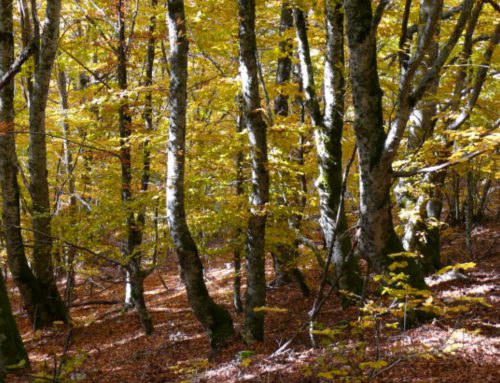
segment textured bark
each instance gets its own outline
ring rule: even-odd
[[[39,40],[39,25],[35,32],[35,67],[33,89],[31,95],[29,115],[29,126],[30,136],[28,165],[30,174],[30,183],[29,187],[32,200],[32,221],[34,242],[33,249],[33,264],[35,274],[50,306],[53,321],[68,321],[68,311],[58,292],[53,270],[52,253],[51,218],[47,166],[45,115],[52,69],[56,54],[59,34],[59,23],[61,7],[61,0],[48,0],[46,11],[46,22]]]
[[[0,271],[0,381],[2,378],[3,367],[4,368],[10,365],[14,366],[25,361],[25,366],[28,366],[28,357],[26,352],[13,315],[8,296],[3,275]],[[4,5],[5,1],[2,1],[0,5]]]
[[[243,235],[243,231],[238,227],[235,234],[235,242],[233,266],[234,266],[233,297],[233,303],[235,310],[239,313],[243,311],[243,305],[241,295],[241,258]],[[243,164],[244,154],[242,149],[239,149],[236,155],[236,170],[235,191],[237,196],[242,196],[244,192],[243,184],[244,180],[243,171]],[[242,97],[240,93],[236,98],[239,110],[236,126],[236,130],[240,135],[244,130],[244,120],[242,114]]]
[[[416,196],[412,190],[415,179],[401,179],[396,190],[398,202],[401,208],[417,211],[416,218],[401,220],[404,227],[403,245],[406,251],[422,253],[421,262],[425,273],[431,273],[440,267],[439,225],[440,216],[434,215],[441,210],[434,207],[433,202],[439,191],[435,188],[421,191],[420,195]],[[436,77],[429,89],[429,97],[420,101],[412,112],[409,119],[407,152],[409,156],[420,149],[426,140],[432,137],[436,121],[437,101],[435,97],[439,83],[439,77]],[[438,57],[439,49],[436,39],[439,33],[439,25],[433,37],[426,55],[417,71],[416,80],[423,77],[427,69]],[[427,21],[430,16],[428,11],[432,9],[431,0],[425,0],[421,2],[418,40],[422,39]],[[436,175],[431,174],[424,177],[427,181],[437,180]],[[402,61],[401,71],[406,70],[408,62]],[[401,37],[406,36],[406,28],[402,26]],[[431,208],[427,209],[428,204],[432,204]]]
[[[65,176],[65,180],[67,187],[67,192],[69,196],[69,209],[68,213],[71,218],[71,225],[76,224],[77,202],[75,180],[73,173],[74,164],[69,139],[69,126],[67,121],[64,118],[62,122],[63,135],[64,139],[63,144],[63,165]],[[66,286],[64,299],[67,304],[71,301],[71,297],[74,284],[74,262],[76,254],[76,248],[69,246],[65,251],[64,264],[68,282]],[[64,113],[69,109],[67,86],[67,80],[66,73],[62,70],[58,70],[57,75],[57,80],[60,98],[61,107]]]
[[[250,216],[248,224],[246,251],[247,279],[245,330],[248,341],[264,339],[264,314],[254,310],[265,305],[266,292],[265,269],[265,230],[267,215],[266,207],[269,197],[269,178],[267,170],[267,148],[266,125],[262,115],[258,85],[258,71],[256,57],[257,49],[255,31],[255,0],[238,0],[239,11],[238,15],[239,29],[239,50],[240,74],[242,81],[243,113],[246,127],[248,131],[251,153],[252,175],[252,188],[250,196]]]
[[[429,90],[461,36],[474,2],[473,0],[464,0],[461,9],[461,13],[450,36],[422,78],[418,83],[414,83],[415,75],[431,44],[440,16],[443,1],[423,2],[422,5],[428,13],[425,25],[417,43],[416,48],[401,74],[400,79],[396,119],[389,129],[387,136],[384,132],[382,106],[382,93],[380,87],[377,68],[375,31],[372,26],[371,0],[344,0],[346,12],[352,86],[355,115],[354,127],[359,150],[360,168],[360,217],[359,250],[369,261],[375,271],[380,272],[392,261],[386,256],[391,253],[400,252],[403,248],[394,231],[391,214],[391,203],[390,198],[392,163],[396,155],[412,110]],[[412,259],[407,259],[408,265],[404,270],[410,277],[410,283],[416,287],[425,287],[419,264]]]
[[[308,296],[310,291],[301,272],[296,265],[297,259],[299,255],[298,248],[299,242],[295,241],[279,243],[276,247],[276,252],[273,253],[274,267],[276,276],[273,285],[278,286],[283,285],[295,280],[299,286],[304,296]],[[291,78],[292,66],[293,42],[291,38],[282,39],[279,44],[280,54],[277,66],[276,84],[279,86],[289,83]],[[293,27],[293,12],[288,1],[283,1],[281,6],[280,25],[280,37]],[[285,117],[289,115],[289,96],[281,90],[274,100],[274,113],[278,116]],[[302,149],[300,146],[298,149],[293,149],[290,154],[290,160],[303,166]],[[294,233],[298,232],[300,227],[300,218],[296,217],[290,217],[288,224],[290,230]],[[285,205],[290,203],[286,197],[286,192],[284,197],[279,199],[278,203]],[[303,206],[295,206],[294,202],[294,208],[303,210]],[[298,201],[299,205],[303,201]]]
[[[209,295],[203,277],[203,266],[199,256],[197,248],[187,225],[184,201],[184,191],[186,130],[188,41],[186,31],[186,22],[183,0],[168,0],[168,23],[170,47],[170,95],[168,107],[169,111],[169,131],[167,147],[167,182],[166,189],[167,217],[171,235],[177,254],[183,275],[189,301],[194,314],[201,323],[210,338],[212,346],[216,347],[220,345],[233,334],[233,327],[232,320],[227,310],[216,304]]]
[[[342,4],[326,0],[325,5],[327,41],[326,47],[324,77],[325,110],[322,115],[316,93],[313,72],[306,27],[306,22],[303,12],[298,9],[294,9],[294,22],[297,34],[299,59],[306,104],[313,123],[318,160],[319,175],[316,185],[319,192],[321,217],[320,222],[324,235],[327,249],[333,248],[333,261],[335,273],[339,275],[339,288],[359,294],[362,286],[356,259],[350,256],[346,263],[347,257],[351,250],[351,241],[347,229],[347,222],[344,210],[341,211],[337,236],[333,244],[332,241],[339,204],[342,185],[342,143],[345,84],[344,72],[345,68],[344,59],[344,29]]]
[[[278,86],[286,84],[290,81],[292,66],[293,42],[289,39],[283,39],[282,35],[293,27],[293,16],[292,9],[287,1],[283,1],[281,6],[280,23],[280,27],[279,32],[282,39],[279,44],[280,56],[278,59],[277,68],[276,83]],[[283,116],[288,116],[289,112],[289,104],[288,100],[289,98],[287,94],[280,91],[278,95],[274,100],[274,111],[276,115]]]
[[[148,30],[149,36],[148,40],[146,56],[145,75],[144,86],[148,87],[153,85],[153,74],[155,54],[156,39],[154,35],[156,27],[156,17],[152,16],[150,19],[150,24]],[[143,143],[143,168],[141,180],[141,191],[147,191],[149,186],[151,161],[150,146],[149,148],[150,141],[149,137],[146,137]],[[145,96],[145,102],[143,118],[144,118],[146,132],[150,133],[154,130],[153,120],[152,92],[148,91]],[[157,0],[151,0],[151,7],[157,7]],[[144,217],[144,213],[142,213],[142,217]]]
[[[473,175],[472,171],[468,171],[467,176],[467,190],[465,212],[465,235],[466,233],[465,241],[468,252],[472,254],[473,249],[472,234],[473,223],[474,201],[474,188]]]
[[[0,92],[0,185],[2,192],[2,229],[4,233],[9,267],[15,283],[20,292],[24,306],[28,313],[29,319],[35,328],[50,326],[54,320],[49,304],[37,280],[27,262],[20,224],[20,200],[19,187],[17,179],[18,165],[15,146],[14,123],[14,82],[10,81]],[[9,69],[14,57],[14,43],[12,27],[12,2],[8,0],[3,0],[0,9],[0,56],[0,75]]]
[[[360,214],[358,248],[361,256],[365,257],[370,263],[375,272],[382,273],[391,261],[386,255],[399,252],[404,250],[394,230],[392,219],[390,194],[391,182],[391,164],[382,160],[386,136],[384,131],[382,107],[382,92],[380,88],[377,66],[376,40],[372,25],[371,0],[344,0],[347,21],[347,32],[350,51],[350,62],[352,89],[355,112],[354,128],[358,146],[360,181]],[[418,270],[406,270],[410,275],[412,284],[420,287],[425,285]]]
[[[129,204],[133,201],[132,186],[132,171],[130,139],[132,119],[127,96],[123,96],[119,109],[120,155],[122,184],[121,189],[121,197],[126,213],[127,241],[121,250],[129,261],[125,267],[127,274],[127,283],[131,284],[125,290],[130,292],[128,303],[133,304],[139,317],[142,327],[147,335],[151,335],[154,330],[151,318],[147,310],[143,294],[144,290],[143,283],[145,275],[141,268],[141,254],[138,248],[142,242],[144,219],[141,213],[137,219]],[[127,68],[127,50],[125,34],[125,20],[123,0],[119,0],[117,4],[118,28],[117,69],[118,86],[124,91],[128,89]]]

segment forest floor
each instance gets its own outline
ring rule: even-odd
[[[112,278],[107,279],[97,276],[78,276],[74,305],[70,313],[74,324],[71,331],[60,326],[48,331],[33,332],[19,306],[19,298],[10,281],[14,308],[33,369],[27,373],[10,375],[7,379],[9,383],[53,381],[54,371],[60,371],[61,381],[121,383],[136,382],[150,383],[159,382],[344,382],[500,382],[500,225],[490,224],[474,229],[474,256],[465,250],[463,233],[453,230],[444,234],[443,253],[448,255],[450,264],[461,262],[477,262],[477,267],[464,271],[466,278],[438,281],[431,284],[435,299],[456,307],[459,301],[466,306],[414,328],[403,330],[386,326],[383,319],[380,326],[364,328],[358,308],[342,310],[336,297],[329,299],[317,319],[329,332],[324,330],[320,348],[313,348],[307,331],[298,335],[287,352],[275,357],[270,355],[297,331],[306,318],[314,299],[314,292],[310,298],[303,298],[295,284],[268,290],[268,306],[285,309],[266,314],[266,341],[249,347],[237,336],[217,355],[210,351],[207,339],[189,308],[183,286],[179,282],[176,260],[171,256],[158,272],[154,272],[145,282],[146,299],[155,325],[155,332],[151,337],[144,336],[134,310],[124,312],[120,303],[108,304],[113,301],[122,302],[123,286],[118,280],[120,275],[107,268]],[[217,264],[211,263],[206,269],[207,286],[215,299],[230,310],[238,333],[245,317],[232,309],[232,269],[222,260]],[[314,288],[318,272],[310,269],[308,283]],[[80,305],[90,301],[109,301],[105,304]],[[66,362],[59,368],[63,354]],[[269,264],[269,279],[273,277]]]

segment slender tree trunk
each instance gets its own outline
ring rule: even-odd
[[[3,275],[0,271],[0,381],[2,378],[3,368],[10,366],[17,366],[22,367],[28,366],[28,356],[26,352],[12,312]],[[5,1],[2,1],[0,5],[4,5]],[[23,359],[25,361],[24,366],[22,364]]]
[[[416,214],[411,214],[411,219],[401,219],[404,226],[403,246],[406,251],[419,252],[423,257],[421,262],[425,273],[431,273],[439,268],[440,262],[439,216],[435,215],[442,210],[435,205],[438,194],[437,186],[420,191],[418,197],[413,190],[415,179],[400,179],[396,191],[398,202],[401,208],[416,211]],[[426,140],[432,137],[436,121],[437,105],[436,94],[439,83],[439,77],[436,77],[429,89],[429,97],[420,101],[410,116],[410,123],[408,129],[408,137],[407,152],[410,156],[420,149]],[[439,26],[432,40],[427,54],[417,72],[416,78],[423,78],[428,67],[437,59],[439,48],[436,39],[439,33]],[[418,40],[422,38],[429,15],[427,10],[432,8],[427,3],[431,0],[425,0],[420,10],[420,18],[418,30]],[[422,176],[427,182],[438,181],[436,174]],[[400,70],[405,70],[406,62],[402,62]],[[404,25],[401,34],[406,33]]]
[[[262,113],[258,85],[257,50],[255,32],[255,0],[238,0],[239,44],[240,75],[242,80],[242,88],[243,106],[245,125],[248,131],[251,151],[252,177],[252,189],[250,197],[250,215],[248,226],[246,252],[247,278],[245,334],[248,341],[262,341],[264,337],[264,313],[255,309],[265,306],[266,298],[265,257],[265,231],[267,215],[266,204],[269,199],[269,178],[267,168],[267,146],[266,125]]]
[[[299,286],[304,296],[308,296],[310,291],[301,272],[296,265],[299,254],[297,240],[280,243],[276,246],[276,252],[273,256],[276,278],[273,285],[279,286],[295,280]],[[292,67],[293,41],[289,37],[280,41],[279,48],[281,53],[278,60],[276,82],[278,86],[286,85],[290,82]],[[283,1],[281,6],[280,27],[280,35],[282,36],[293,27],[293,14],[292,9],[288,1]],[[280,92],[278,96],[274,99],[274,112],[277,116],[286,117],[289,115],[289,97],[287,93]],[[301,154],[301,148],[290,151],[290,161],[298,162],[300,166],[304,163]],[[293,217],[288,222],[289,229],[294,233],[299,231],[300,225],[300,218],[296,225],[292,225]],[[286,195],[278,202],[285,205],[288,203]],[[296,206],[296,208],[303,208],[303,206]]]
[[[492,185],[492,179],[488,178],[485,182],[483,186],[483,190],[481,196],[481,197],[477,211],[474,218],[475,222],[479,222],[483,219],[488,202],[488,200],[490,189]]]
[[[47,0],[46,22],[42,35],[38,39],[40,26],[36,22],[35,35],[36,50],[35,55],[35,63],[34,84],[30,102],[29,125],[30,134],[29,155],[28,165],[30,174],[30,192],[32,199],[33,214],[32,219],[34,243],[33,250],[33,262],[35,274],[50,306],[53,321],[68,321],[68,310],[60,296],[57,287],[53,269],[50,200],[48,182],[45,121],[48,95],[52,69],[56,54],[59,34],[59,25],[61,6],[60,0]]]
[[[129,262],[125,267],[130,287],[125,288],[131,293],[130,297],[131,303],[135,306],[139,319],[144,330],[147,335],[151,335],[154,330],[152,321],[146,307],[143,293],[144,289],[143,284],[145,276],[141,268],[141,254],[139,248],[142,242],[143,229],[144,219],[136,219],[135,215],[130,206],[133,199],[132,190],[132,177],[131,148],[130,141],[132,118],[129,107],[127,96],[123,96],[119,109],[120,152],[122,184],[121,191],[121,198],[126,212],[127,242],[123,247],[123,251]],[[124,5],[123,0],[119,0],[117,4],[118,26],[118,42],[117,57],[118,61],[117,72],[118,84],[121,90],[127,90],[128,86],[127,71],[127,48],[125,34],[125,15],[123,9]]]
[[[341,210],[338,232],[334,244],[332,240],[340,198],[342,183],[342,143],[345,86],[344,69],[344,33],[342,4],[326,1],[326,16],[327,38],[324,75],[325,111],[322,115],[316,94],[314,78],[304,14],[300,9],[294,9],[294,22],[297,34],[299,59],[306,102],[307,107],[313,123],[318,160],[319,176],[316,183],[320,197],[320,209],[321,217],[320,222],[324,235],[327,249],[333,248],[333,261],[335,272],[339,276],[339,288],[359,294],[362,286],[362,282],[358,269],[357,260],[353,257],[346,258],[351,251],[351,242],[348,230],[345,212]]]
[[[323,143],[325,150],[319,153],[322,180],[319,182],[320,198],[323,202],[322,226],[325,233],[327,247],[331,247],[331,239],[333,235],[335,221],[341,193],[342,183],[342,140],[345,108],[344,104],[346,84],[344,74],[346,70],[344,55],[344,14],[343,7],[340,1],[326,1],[326,19],[327,39],[324,74],[325,90],[325,110],[324,115],[325,131],[318,129],[316,133],[317,148]],[[351,256],[347,260],[352,248],[350,236],[348,231],[346,215],[342,208],[336,240],[334,245],[333,262],[339,282],[339,288],[358,294],[362,292],[362,280],[359,271],[356,258]]]
[[[64,118],[62,124],[64,140],[63,143],[63,152],[64,172],[66,176],[67,189],[69,196],[69,213],[72,224],[76,224],[77,202],[75,180],[73,173],[74,167],[72,154],[69,139],[69,126],[66,118]],[[76,249],[70,245],[65,251],[65,257],[64,261],[68,284],[67,284],[65,294],[65,301],[68,305],[71,300],[71,296],[74,285],[74,265],[76,253]],[[63,112],[67,112],[69,108],[66,73],[62,70],[57,70],[57,79],[61,105]]]
[[[233,333],[233,323],[228,311],[215,303],[209,295],[203,277],[203,266],[195,243],[187,225],[184,201],[185,151],[186,131],[188,42],[186,31],[186,23],[183,0],[168,0],[168,23],[170,47],[170,95],[168,107],[169,111],[169,131],[167,147],[167,182],[166,189],[167,217],[173,242],[176,250],[183,275],[189,301],[194,314],[201,323],[208,335],[213,347],[221,346]]]
[[[234,259],[233,261],[234,265],[233,299],[233,303],[236,311],[239,313],[243,311],[243,305],[241,295],[241,254],[243,238],[243,230],[239,227],[238,227],[235,234]],[[244,194],[243,181],[244,183],[243,174],[243,166],[244,154],[242,149],[240,148],[236,155],[236,176],[235,189],[237,196],[241,196]],[[236,128],[238,135],[244,131],[244,120],[242,114],[242,97],[239,93],[237,97],[238,113]]]
[[[470,169],[467,174],[467,183],[466,206],[465,216],[466,246],[470,254],[474,253],[473,252],[472,232],[473,224],[474,202],[474,183],[473,174]]]

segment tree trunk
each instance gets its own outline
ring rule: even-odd
[[[143,293],[144,289],[143,285],[144,277],[141,267],[141,254],[138,249],[142,242],[144,214],[139,214],[139,218],[135,219],[135,215],[130,206],[133,199],[132,188],[132,171],[130,138],[132,121],[127,96],[123,96],[119,109],[120,150],[121,172],[122,183],[121,190],[121,197],[126,213],[127,241],[122,250],[128,262],[125,268],[128,276],[127,281],[131,285],[126,287],[126,291],[132,292],[128,298],[135,307],[141,323],[146,335],[151,335],[154,330],[151,318],[147,310]],[[125,34],[125,17],[123,9],[123,1],[119,0],[117,4],[118,27],[117,72],[118,84],[121,90],[126,91],[128,87],[127,72],[127,48]]]
[[[356,258],[348,256],[351,251],[351,242],[347,226],[346,214],[342,208],[340,216],[338,232],[334,244],[332,241],[342,185],[342,143],[345,86],[344,69],[344,34],[342,5],[338,3],[334,5],[328,0],[325,9],[326,17],[327,41],[325,59],[324,79],[325,111],[322,115],[316,94],[314,78],[304,14],[300,9],[294,9],[294,21],[297,34],[299,60],[307,107],[313,124],[318,160],[319,176],[316,182],[320,198],[320,223],[325,239],[327,249],[333,248],[333,256],[334,272],[339,276],[339,288],[359,294],[362,287],[362,281],[360,277]]]
[[[20,196],[17,178],[18,167],[15,144],[14,125],[14,81],[12,81],[0,91],[0,185],[2,192],[2,229],[4,233],[9,267],[15,283],[20,292],[24,306],[28,313],[29,318],[34,328],[50,326],[55,319],[52,314],[51,305],[47,300],[37,280],[27,262],[21,229],[20,212]],[[0,58],[0,75],[7,71],[14,59],[14,43],[12,25],[12,0],[2,0],[0,14]]]
[[[438,196],[436,187],[427,188],[419,191],[418,197],[413,190],[416,179],[400,179],[396,191],[399,206],[404,209],[417,212],[410,215],[410,219],[402,219],[405,233],[403,239],[403,246],[406,251],[420,253],[423,257],[421,262],[425,273],[430,273],[435,271],[439,268],[440,262],[439,216],[434,215],[442,209],[436,209],[435,203]],[[407,153],[409,157],[421,148],[425,141],[432,137],[436,121],[437,105],[436,94],[439,83],[439,77],[436,77],[429,89],[429,98],[420,101],[410,116],[408,131]],[[439,26],[433,38],[426,56],[417,72],[416,78],[423,78],[428,67],[437,59],[439,47],[436,39],[439,33]],[[428,4],[420,8],[420,19],[418,29],[418,40],[422,39],[429,14],[427,9],[432,9]],[[438,180],[435,174],[418,176],[428,181]],[[403,62],[401,67],[402,71],[407,64]],[[424,5],[431,0],[425,0]],[[406,28],[402,27],[403,34]],[[428,204],[432,204],[429,209]]]
[[[12,312],[3,275],[0,271],[0,382],[2,378],[3,368],[11,366],[15,369],[14,365],[19,367],[17,368],[28,367],[28,358]],[[5,1],[2,1],[0,5],[4,5]]]
[[[173,242],[176,250],[183,275],[189,301],[194,314],[201,323],[208,335],[213,347],[219,346],[233,334],[233,323],[228,311],[215,303],[209,295],[203,277],[203,266],[199,256],[197,248],[187,225],[184,202],[185,146],[186,126],[188,42],[186,31],[186,23],[183,0],[168,0],[168,23],[170,47],[170,55],[169,59],[171,75],[170,81],[169,116],[169,131],[167,147],[167,182],[166,189],[167,217]]]
[[[467,189],[466,200],[465,223],[465,229],[466,235],[465,239],[467,249],[472,256],[473,253],[473,248],[472,235],[473,223],[474,201],[474,185],[473,174],[470,169],[467,174]]]
[[[69,139],[68,141],[69,131],[69,125],[64,117],[62,124],[64,140],[63,143],[63,153],[64,171],[66,175],[67,191],[69,195],[69,213],[72,224],[76,224],[77,202],[75,180],[73,173],[74,169],[73,159]],[[74,264],[76,253],[76,248],[69,246],[65,251],[64,264],[68,282],[65,291],[65,303],[70,304],[72,292],[74,285]],[[63,112],[67,112],[69,108],[66,73],[62,70],[57,70],[57,79],[61,105]]]
[[[276,246],[276,251],[273,255],[275,274],[274,286],[278,286],[289,283],[294,280],[297,282],[304,296],[308,296],[310,291],[301,272],[296,265],[299,254],[297,240],[280,243]],[[292,67],[293,41],[289,37],[279,42],[280,56],[278,60],[276,82],[278,86],[284,85],[290,82]],[[281,8],[280,25],[280,35],[282,36],[293,27],[293,12],[288,1],[283,1]],[[274,112],[277,116],[286,117],[289,115],[289,95],[280,91],[279,95],[274,100]],[[300,166],[304,163],[301,154],[301,148],[290,151],[290,161],[298,162]],[[296,219],[290,218],[288,222],[289,229],[294,233],[299,230],[300,224],[300,219],[294,224],[291,223]],[[287,205],[289,202],[286,197],[279,198],[279,203]],[[293,206],[302,210],[305,206]]]
[[[243,230],[238,226],[235,235],[234,255],[233,263],[234,269],[233,294],[233,303],[236,311],[239,313],[243,311],[243,305],[241,295],[241,257],[243,238]],[[244,192],[243,184],[244,180],[243,171],[243,166],[244,154],[242,149],[240,148],[236,155],[236,170],[235,191],[237,196],[242,196]],[[244,120],[242,114],[242,97],[240,93],[236,98],[238,107],[238,114],[236,126],[236,132],[239,134],[244,131]]]
[[[254,310],[265,305],[266,299],[265,258],[265,231],[267,215],[266,207],[269,197],[269,178],[267,168],[267,148],[266,125],[262,115],[258,83],[258,71],[256,59],[257,51],[255,32],[255,0],[238,0],[239,11],[238,15],[239,29],[239,46],[240,74],[242,82],[243,112],[245,124],[248,131],[251,153],[252,175],[252,188],[250,198],[250,215],[248,226],[246,252],[247,278],[245,334],[248,341],[262,341],[264,337],[264,313]]]
[[[388,155],[384,151],[386,136],[384,131],[382,101],[382,92],[380,87],[377,67],[376,36],[372,23],[372,9],[370,0],[344,0],[347,22],[347,32],[350,51],[350,68],[355,115],[354,128],[358,147],[360,182],[360,212],[358,246],[360,255],[366,258],[375,272],[382,273],[392,261],[387,254],[403,252],[404,249],[394,230],[392,218],[390,191],[392,183],[391,174],[392,161],[384,159]],[[425,283],[418,265],[410,258],[404,258],[409,263],[405,271],[410,277],[410,283],[416,287],[424,287]]]
[[[34,35],[36,44],[35,57],[35,67],[33,91],[31,95],[29,117],[29,126],[30,136],[28,165],[30,174],[30,192],[32,199],[32,219],[34,243],[33,248],[33,262],[35,274],[50,306],[53,321],[68,321],[68,311],[58,292],[53,268],[52,253],[51,216],[50,208],[47,163],[45,117],[50,82],[53,64],[55,59],[59,34],[59,25],[61,6],[60,0],[47,0],[46,17],[47,22],[39,39],[40,27],[37,22]]]

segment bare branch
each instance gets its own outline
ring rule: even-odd
[[[460,6],[453,7],[447,11],[442,13],[441,18],[441,20],[447,20],[449,19],[461,11],[463,6],[459,5]],[[407,39],[412,39],[414,34],[418,32],[418,25],[413,25],[409,27],[408,26],[407,35]]]
[[[464,0],[461,13],[454,30],[445,45],[441,49],[439,54],[432,66],[428,71],[418,86],[409,97],[409,101],[410,107],[414,107],[423,96],[436,76],[438,76],[441,70],[452,51],[459,39],[465,27],[475,0]]]
[[[392,0],[380,0],[380,1],[375,10],[374,15],[372,21],[372,33],[376,33],[378,26],[379,25],[382,18],[384,12],[387,6],[390,2]]]
[[[475,151],[464,156],[456,160],[449,161],[441,164],[419,169],[414,169],[406,171],[397,171],[392,173],[392,177],[409,177],[414,176],[420,174],[425,174],[438,172],[451,166],[456,165],[465,161],[469,160],[487,152],[487,150],[481,150],[479,151]]]
[[[12,64],[8,71],[4,73],[4,74],[0,79],[0,91],[4,87],[9,84],[16,74],[20,71],[22,66],[29,58],[34,52],[34,44],[30,44],[24,48],[19,56]]]
[[[459,115],[452,123],[448,125],[447,129],[452,130],[456,130],[468,120],[472,111],[476,105],[484,83],[486,79],[486,76],[490,66],[494,51],[500,40],[500,23],[498,23],[494,33],[491,37],[490,42],[484,54],[484,60],[477,71],[474,86],[472,90],[471,96],[466,106]]]

